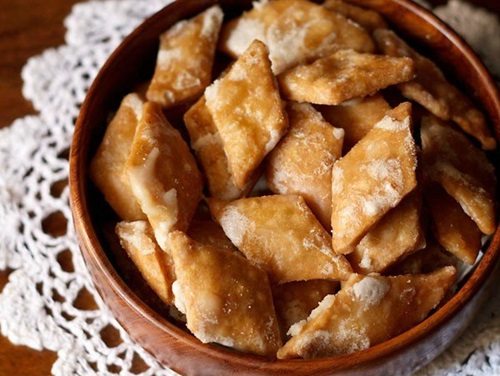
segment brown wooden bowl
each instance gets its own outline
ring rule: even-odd
[[[491,289],[495,266],[499,257],[500,232],[498,228],[484,256],[468,279],[451,299],[423,322],[397,337],[354,354],[316,360],[297,360],[277,361],[240,353],[215,345],[206,345],[165,317],[164,308],[153,298],[154,294],[145,286],[124,253],[107,230],[115,224],[116,218],[90,183],[88,173],[89,162],[105,130],[107,117],[112,110],[116,109],[121,98],[136,85],[150,76],[153,68],[160,33],[179,20],[193,16],[216,2],[215,0],[178,0],[144,22],[117,48],[100,71],[86,97],[77,122],[70,154],[70,177],[71,205],[77,234],[83,254],[96,286],[104,300],[130,335],[162,363],[181,373],[192,375],[217,375],[237,373],[241,375],[366,375],[407,374],[426,364],[444,350],[468,325]],[[478,105],[484,110],[495,130],[496,139],[500,141],[500,98],[494,82],[483,65],[468,45],[447,26],[428,11],[407,0],[359,0],[359,2],[382,13],[398,31],[438,61],[455,83],[471,93]],[[227,0],[219,2],[230,15],[250,5],[250,1]]]

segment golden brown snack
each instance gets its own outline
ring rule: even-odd
[[[423,230],[420,223],[421,202],[420,201],[419,192],[415,191],[404,198],[396,207],[391,210],[364,236],[356,247],[353,253],[349,255],[349,260],[354,270],[360,273],[367,274],[371,272],[382,272],[395,263],[415,251],[424,248],[426,244]]]
[[[202,180],[195,161],[188,147],[177,130],[173,128],[163,114],[160,105],[150,102],[144,104],[142,119],[138,126],[133,142],[132,149],[126,167],[132,190],[153,228],[157,242],[164,251],[168,253],[168,233],[176,228],[186,230],[201,198],[202,186]]]
[[[458,202],[466,214],[470,216],[484,234],[493,234],[496,226],[495,211],[495,189],[496,181],[494,168],[489,161],[483,151],[475,147],[460,131],[456,130],[433,116],[425,116],[421,123],[421,135],[426,175],[432,180],[441,184],[448,194]]]
[[[351,268],[344,256],[334,254],[331,249],[331,239],[329,235],[312,213],[301,196],[291,195],[275,195],[241,199],[229,203],[212,199],[208,201],[212,213],[233,243],[249,260],[268,272],[270,277],[274,282],[281,283],[304,280],[319,279],[332,279],[337,280],[347,279],[351,272]]]
[[[460,266],[461,262],[458,258],[447,252],[438,244],[432,241],[429,241],[425,249],[420,250],[412,254],[389,269],[388,274],[392,275],[411,274],[425,274],[433,272],[445,266],[453,266],[458,270]]]
[[[311,280],[309,281],[302,281],[286,283],[272,287],[275,308],[280,326],[282,337],[284,337],[291,326],[296,323],[307,318],[312,310],[316,308],[326,295],[333,294],[338,290],[339,284],[337,281],[322,280]]]
[[[440,186],[434,184],[426,188],[425,192],[425,196],[432,219],[432,227],[433,233],[436,239],[446,250],[459,258],[464,262],[472,265],[476,259],[481,246],[481,232],[477,226],[454,199],[447,194]]]
[[[180,294],[175,298],[182,297],[187,317],[187,326],[196,337],[204,343],[215,342],[235,349],[260,355],[273,356],[281,344],[278,322],[275,314],[269,282],[266,273],[253,265],[239,254],[196,242],[180,231],[174,231],[170,235],[174,263],[177,273]]]
[[[233,176],[229,168],[228,161],[223,146],[222,140],[205,103],[205,98],[203,97],[184,114],[184,121],[189,133],[191,141],[191,145],[203,167],[208,183],[210,193],[213,197],[226,200],[230,200],[238,198],[242,196],[245,189],[240,189],[236,187]]]
[[[421,55],[412,49],[391,30],[375,30],[374,37],[378,46],[383,53],[393,56],[406,56],[412,58],[415,63],[416,76],[414,80],[401,84],[399,88],[404,96],[417,102],[441,119],[446,120],[451,119],[456,123],[467,133],[480,141],[484,149],[491,150],[496,148],[496,142],[487,125],[483,114],[472,104],[468,98],[446,80],[442,72],[435,63]]]
[[[401,58],[379,55],[360,53],[350,50],[342,50],[321,58],[310,64],[297,66],[279,75],[278,79],[283,96],[290,100],[327,105],[337,105],[349,99],[371,95],[382,89],[392,85],[411,80],[414,76],[413,61],[408,57]]]
[[[172,291],[172,284],[175,279],[175,273],[173,264],[169,255],[160,249],[156,242],[153,231],[148,222],[144,221],[136,221],[132,222],[119,222],[116,226],[116,233],[120,240],[120,243],[134,263],[152,290],[160,297],[162,301],[169,305],[173,304],[174,298]]]
[[[178,22],[168,30],[160,36],[160,44],[155,71],[146,95],[149,101],[157,102],[165,107],[169,107],[193,99],[202,94],[205,87],[210,84],[215,51],[224,13],[219,6],[213,6],[191,19]]]
[[[374,45],[369,34],[358,25],[351,22],[341,15],[327,10],[323,7],[304,0],[276,0],[255,2],[252,10],[227,23],[222,29],[220,46],[223,51],[236,58],[242,55],[251,43],[256,39],[261,40],[269,47],[273,73],[278,74],[296,65],[318,57],[336,50],[349,48],[362,52],[374,52]]]
[[[143,102],[137,94],[133,93],[124,97],[118,110],[109,124],[102,141],[90,165],[90,178],[103,194],[106,200],[118,215],[121,219],[129,221],[145,219],[146,217],[142,211],[139,204],[133,196],[128,177],[125,172],[125,165],[131,150],[133,140],[136,128],[142,116],[142,112]]]
[[[318,106],[319,110],[326,120],[332,124],[345,130],[343,149],[345,154],[370,131],[376,123],[380,121],[391,108],[382,95],[378,94],[361,98],[356,98],[342,103],[336,106]]]
[[[354,275],[356,282],[334,295],[328,295],[311,314],[308,319],[293,326],[290,330],[293,336],[278,352],[278,359],[303,358],[308,359],[350,353],[362,350],[400,334],[425,319],[431,310],[439,304],[456,279],[456,270],[452,267],[446,267],[427,275],[407,275],[392,277]]]
[[[388,211],[396,206],[417,184],[415,171],[417,162],[415,143],[411,133],[411,104],[403,103],[391,111],[358,143],[351,150],[348,154],[334,164],[332,172],[332,242],[334,251],[338,253],[350,253],[361,239]]]
[[[209,245],[222,250],[239,252],[238,250],[233,244],[230,239],[226,236],[222,228],[218,224],[211,220],[200,220],[196,218],[192,220],[192,221],[189,227],[188,236],[199,243],[206,245]]]
[[[324,120],[320,113],[308,104],[289,103],[287,107],[290,128],[287,134],[270,154],[268,160],[266,175],[268,185],[274,193],[285,194],[294,194],[301,195],[325,228],[329,229],[331,225],[331,173],[334,162],[341,157],[344,132],[341,128],[336,128]]]
[[[248,184],[259,165],[264,158],[277,144],[285,132],[288,125],[286,115],[269,61],[267,47],[257,39],[232,66],[226,75],[216,81],[206,89],[205,94],[206,105],[222,140],[229,167],[237,188],[242,189]]]
[[[341,14],[347,18],[352,20],[359,24],[365,29],[370,32],[376,29],[381,28],[386,28],[387,24],[379,13],[371,10],[362,8],[341,0],[326,0],[323,4],[324,7],[329,10],[334,11]]]

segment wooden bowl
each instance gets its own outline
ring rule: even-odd
[[[390,340],[353,354],[316,360],[298,360],[278,361],[235,352],[216,345],[202,344],[193,336],[167,319],[150,290],[136,281],[142,280],[116,242],[106,229],[114,226],[116,218],[90,183],[88,173],[89,162],[103,135],[108,114],[117,107],[120,99],[138,83],[150,77],[154,65],[159,35],[177,21],[193,16],[217,1],[211,0],[178,0],[144,22],[117,48],[100,71],[88,93],[76,125],[70,156],[70,178],[71,204],[76,230],[84,257],[99,292],[118,320],[133,338],[165,365],[183,374],[196,375],[220,375],[237,373],[241,375],[380,375],[408,374],[432,360],[463,332],[490,291],[496,263],[499,256],[500,232],[498,228],[484,256],[468,279],[448,302],[420,324]],[[472,95],[479,106],[484,110],[495,130],[496,139],[500,141],[500,99],[495,84],[483,65],[468,45],[447,26],[426,10],[407,0],[363,0],[362,4],[381,12],[400,33],[422,49],[440,64],[451,78],[461,78],[454,82]],[[250,1],[220,1],[225,10],[232,14],[249,5]]]

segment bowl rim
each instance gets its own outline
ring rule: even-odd
[[[482,287],[494,268],[500,256],[500,227],[498,225],[488,248],[468,279],[452,298],[431,315],[417,325],[395,337],[364,350],[339,356],[309,360],[298,359],[286,360],[276,360],[238,352],[214,345],[201,343],[191,334],[184,331],[154,310],[132,291],[115,269],[103,248],[94,229],[89,212],[86,193],[85,158],[80,157],[80,142],[87,119],[96,92],[126,45],[137,38],[144,29],[168,12],[170,7],[183,0],[179,0],[167,5],[141,23],[132,33],[128,35],[112,53],[100,69],[85,97],[75,127],[69,158],[70,167],[69,174],[70,202],[73,220],[79,244],[87,264],[91,262],[106,278],[111,288],[129,307],[164,333],[196,351],[201,352],[220,361],[230,360],[233,364],[253,368],[270,367],[274,369],[289,369],[298,363],[305,366],[309,365],[323,369],[344,369],[384,358],[405,348],[437,331],[446,320],[458,314]],[[468,44],[447,25],[428,10],[410,0],[391,0],[398,5],[403,7],[444,35],[460,52],[462,57],[468,61],[481,78],[487,92],[492,101],[493,113],[488,113],[488,118],[493,121],[495,138],[500,141],[500,96],[493,79],[484,65]],[[208,6],[218,1],[210,0]]]

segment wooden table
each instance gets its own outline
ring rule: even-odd
[[[64,41],[64,28],[62,22],[76,0],[0,0],[0,128],[8,125],[17,118],[34,112],[33,108],[30,103],[23,98],[21,93],[22,83],[20,72],[22,67],[28,58],[41,52],[46,48],[61,45]],[[56,358],[56,354],[49,351],[37,351],[21,346],[14,346],[7,340],[0,336],[0,375],[14,375],[19,376],[48,375]],[[485,6],[500,15],[500,0],[471,0],[475,3]],[[0,292],[7,282],[10,271],[0,271]],[[432,3],[443,3],[443,0],[433,0]]]

